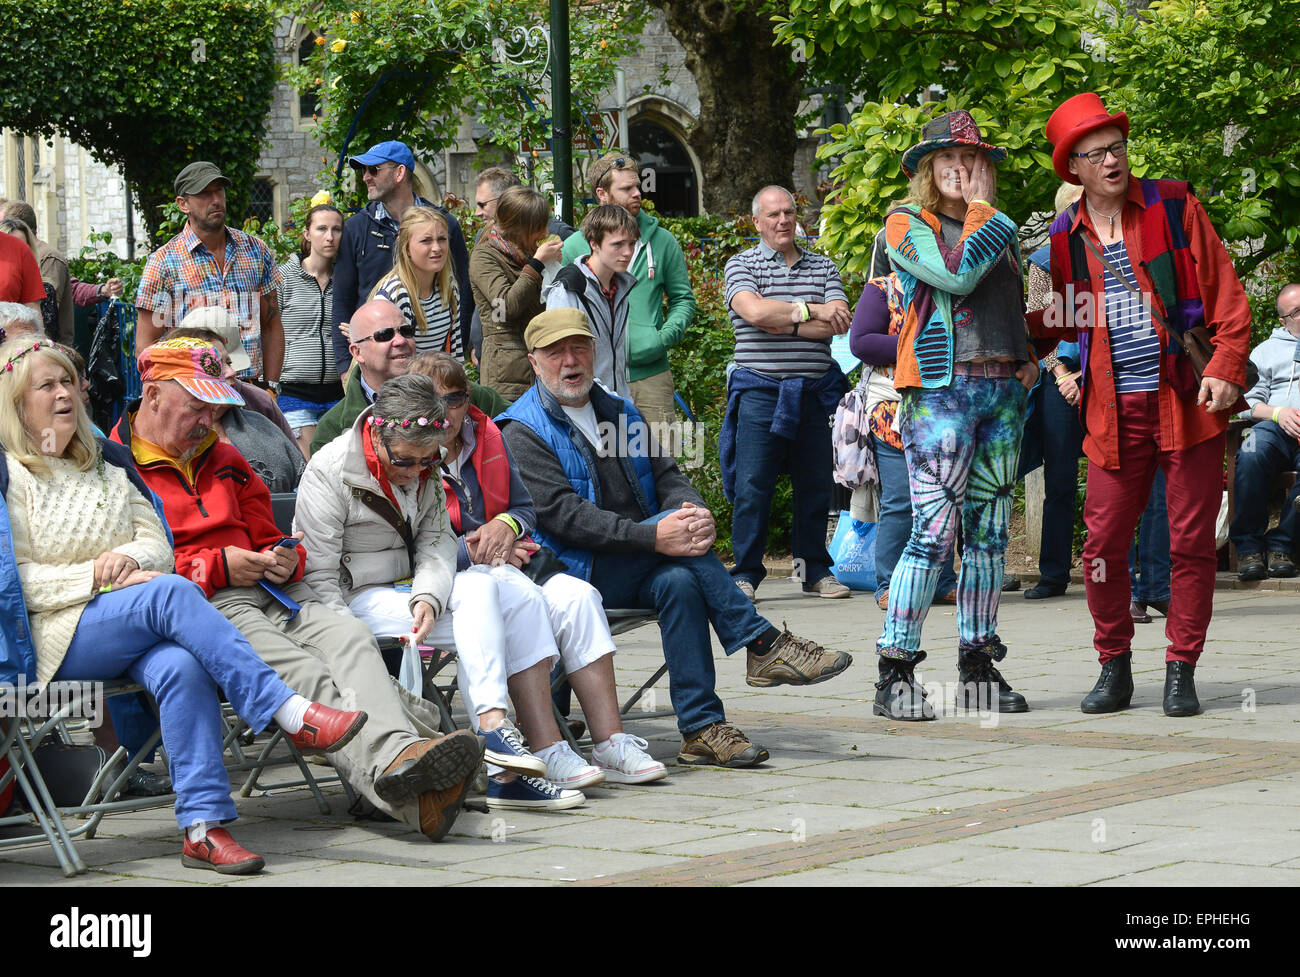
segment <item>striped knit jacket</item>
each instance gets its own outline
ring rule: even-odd
[[[925,209],[903,206],[891,212],[886,219],[885,233],[889,256],[903,288],[906,310],[898,342],[898,355],[894,381],[898,390],[914,387],[931,389],[947,387],[953,380],[954,344],[953,297],[971,294],[1008,248],[1015,248],[1019,263],[1016,223],[992,206],[974,202],[968,206],[960,242],[950,250],[943,242],[939,218]]]

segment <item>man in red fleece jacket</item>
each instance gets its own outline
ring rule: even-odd
[[[174,537],[177,572],[201,586],[215,607],[242,631],[260,657],[305,696],[336,706],[351,701],[368,712],[371,719],[351,743],[333,756],[339,773],[381,810],[412,825],[432,840],[442,839],[458,814],[469,782],[481,761],[481,740],[468,730],[444,737],[421,736],[408,718],[370,632],[360,621],[331,612],[302,581],[301,544],[277,546],[282,537],[272,517],[269,491],[236,449],[217,440],[212,430],[214,404],[242,404],[239,394],[221,379],[222,357],[216,348],[198,339],[171,339],[145,349],[138,358],[144,396],[126,412],[112,436],[131,450],[142,478],[160,498]]]

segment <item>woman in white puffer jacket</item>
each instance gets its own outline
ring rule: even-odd
[[[412,374],[387,381],[351,430],[314,454],[300,482],[295,519],[308,555],[305,580],[325,602],[364,621],[377,636],[402,636],[409,649],[423,645],[457,649],[460,687],[471,721],[487,743],[486,758],[496,767],[487,793],[489,807],[561,810],[584,803],[583,793],[542,780],[550,757],[529,754],[506,714],[508,692],[531,743],[551,744],[541,753],[570,749],[560,737],[550,705],[550,669],[560,657],[547,607],[539,589],[513,566],[478,564],[456,573],[457,537],[448,519],[439,470],[444,444],[453,436],[442,399],[429,377]],[[615,650],[599,605],[575,623],[591,656],[604,656]],[[582,761],[565,782],[586,787],[605,779],[601,770]]]

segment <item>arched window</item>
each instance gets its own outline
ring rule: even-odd
[[[319,96],[315,88],[308,90],[307,94],[299,94],[299,118],[304,121],[310,121],[319,108]],[[298,47],[297,57],[299,65],[307,63],[312,57],[315,51],[317,34],[308,30]]]
[[[699,212],[698,174],[685,147],[669,129],[650,119],[639,117],[630,122],[628,128],[629,149],[638,159],[644,173],[646,167],[653,167],[653,180],[648,183],[643,179],[643,195],[652,200],[658,212],[670,216],[697,216]]]

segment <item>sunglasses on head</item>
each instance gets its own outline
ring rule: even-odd
[[[462,391],[458,391],[440,395],[445,406],[450,409],[455,409],[465,404],[469,398],[468,392]]]
[[[375,330],[371,336],[358,338],[355,342],[359,343],[371,340],[381,343],[391,342],[399,331],[403,337],[410,339],[416,335],[416,327],[412,324],[404,324],[399,327],[385,327]]]

